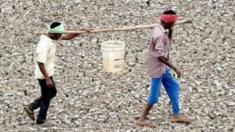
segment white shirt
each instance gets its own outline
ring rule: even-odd
[[[53,76],[54,75],[54,71],[56,56],[55,54],[56,50],[56,45],[54,41],[47,36],[46,35],[42,35],[41,34],[39,44],[38,42],[35,54],[35,78],[40,79],[44,79],[44,77],[39,68],[38,62],[43,63],[45,67],[47,73],[49,77]]]

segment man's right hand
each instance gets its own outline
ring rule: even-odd
[[[177,74],[177,78],[180,78],[181,76],[181,72],[178,68],[174,68],[175,73]]]
[[[47,87],[51,87],[50,88],[54,86],[53,82],[50,78],[46,78],[46,83]]]

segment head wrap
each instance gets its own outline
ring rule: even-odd
[[[64,31],[64,27],[62,23],[61,24],[53,28],[50,28],[50,25],[48,31],[50,33],[63,33]]]
[[[161,14],[160,19],[162,21],[168,23],[175,23],[177,20],[178,16],[177,15],[167,14]]]

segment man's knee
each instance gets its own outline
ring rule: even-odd
[[[170,87],[174,87],[171,89],[174,89],[176,91],[180,91],[180,82],[177,80],[172,80],[171,83]]]
[[[176,82],[173,87],[174,87],[175,90],[178,91],[180,90],[180,86],[179,82]]]

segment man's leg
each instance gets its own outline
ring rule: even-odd
[[[35,100],[31,103],[27,105],[25,105],[23,106],[25,111],[29,117],[30,118],[34,121],[35,119],[34,110],[40,107],[41,103],[42,97],[39,98]]]
[[[172,107],[173,115],[172,122],[187,123],[189,123],[189,120],[187,118],[180,115],[179,100],[179,95],[180,87],[179,83],[172,75],[170,71],[171,70],[167,70],[163,77],[162,81],[164,88],[165,88],[168,95],[169,96]]]
[[[38,80],[38,81],[40,85],[42,94],[40,104],[40,109],[38,114],[36,123],[39,124],[45,123],[44,122],[46,119],[46,115],[50,101],[49,87],[47,87],[46,82],[46,80],[44,79],[42,80]]]
[[[39,98],[35,100],[27,106],[32,110],[38,109],[40,106],[41,100],[42,100],[40,96]]]
[[[27,105],[25,105],[23,106],[25,111],[30,118],[34,121],[35,120],[34,111],[36,109],[40,107],[42,99],[42,97],[44,90],[43,92],[44,88],[43,90],[41,86],[41,96],[37,99],[35,100],[31,103]]]
[[[43,87],[40,85],[41,89],[41,96],[37,99],[33,101],[33,102],[28,105],[28,107],[32,110],[38,109],[39,108],[41,104],[42,98],[43,93],[47,92],[43,90],[46,90],[41,88]]]
[[[45,80],[39,80],[39,83],[42,89],[42,96],[41,100],[39,113],[37,119],[37,124],[41,124],[46,120],[47,114],[47,113],[51,99],[56,95],[56,90],[55,83],[53,87],[47,87],[46,82]],[[53,79],[51,78],[53,82],[54,83]]]
[[[180,113],[179,104],[179,94],[180,88],[179,83],[175,79],[170,72],[170,70],[167,70],[165,75],[163,77],[162,82],[165,89],[170,99],[171,105],[172,105],[173,115],[176,115]]]
[[[151,123],[147,122],[146,123],[146,118],[154,104],[158,102],[158,99],[160,95],[160,91],[162,78],[161,77],[159,78],[155,78],[157,79],[153,78],[151,81],[151,88],[149,94],[148,100],[144,110],[139,119],[137,124],[141,126],[144,126],[155,127],[155,125]]]

